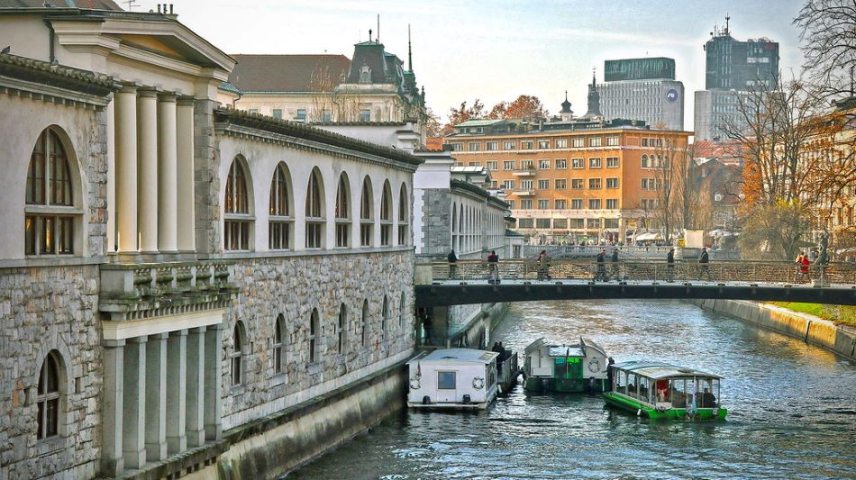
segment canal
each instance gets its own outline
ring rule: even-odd
[[[598,396],[528,395],[518,386],[508,396],[499,398],[487,411],[475,414],[404,411],[387,419],[374,430],[287,477],[302,479],[571,479],[580,478],[629,479],[738,478],[827,479],[856,478],[856,366],[821,349],[800,342],[682,302],[592,301],[514,304],[495,334],[508,347],[522,353],[525,346],[539,337],[558,342],[573,342],[581,333],[599,342],[616,361],[651,358],[685,365],[723,375],[722,404],[730,409],[727,421],[711,423],[657,422],[606,409]]]

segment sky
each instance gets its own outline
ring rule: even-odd
[[[716,25],[723,26],[729,14],[731,35],[738,40],[767,37],[780,43],[780,65],[785,75],[798,74],[802,59],[799,32],[791,22],[806,0],[665,1],[581,0],[502,1],[400,0],[173,0],[178,20],[228,54],[343,54],[351,58],[354,43],[368,40],[370,28],[377,36],[377,14],[380,18],[380,40],[388,50],[406,62],[408,24],[411,30],[414,70],[418,84],[425,87],[428,107],[445,119],[451,107],[479,98],[488,108],[501,101],[511,101],[521,94],[536,95],[551,113],[558,113],[566,91],[575,113],[580,115],[586,112],[587,86],[595,69],[598,82],[603,81],[603,60],[623,58],[668,57],[676,59],[676,78],[685,84],[685,129],[693,130],[693,91],[704,89],[704,45]],[[156,2],[136,0],[133,11],[156,9]],[[125,9],[128,1],[116,0]]]

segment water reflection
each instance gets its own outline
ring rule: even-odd
[[[519,351],[538,337],[568,343],[583,334],[596,340],[618,361],[651,358],[678,363],[723,375],[722,400],[730,411],[726,422],[655,422],[605,408],[599,396],[575,395],[530,395],[518,388],[483,413],[402,412],[389,418],[371,432],[288,477],[304,479],[453,479],[535,479],[602,478],[606,479],[735,478],[786,478],[791,479],[856,478],[856,367],[816,347],[678,302],[603,301],[517,304],[495,332],[505,345]]]

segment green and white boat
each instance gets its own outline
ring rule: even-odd
[[[576,344],[547,344],[542,337],[525,348],[525,362],[523,370],[525,380],[524,387],[529,392],[578,393],[584,392],[598,393],[608,389],[607,376],[608,357],[604,349],[591,340],[580,337],[580,342]]]
[[[643,416],[654,419],[691,419],[695,420],[724,419],[728,411],[720,405],[720,384],[722,377],[709,373],[659,362],[641,361],[630,361],[610,365],[611,391],[603,393],[603,398],[608,405],[632,412],[639,416]]]

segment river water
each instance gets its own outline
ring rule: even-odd
[[[589,301],[514,304],[494,335],[520,354],[529,343],[542,336],[554,343],[572,343],[581,333],[601,344],[615,360],[658,359],[724,375],[720,401],[730,410],[726,421],[705,423],[652,421],[605,408],[599,396],[575,395],[529,395],[519,385],[506,397],[500,397],[485,413],[454,413],[406,411],[388,418],[371,431],[287,477],[301,479],[571,479],[582,478],[625,479],[741,478],[753,479],[829,479],[856,478],[856,365],[820,349],[681,302]]]

